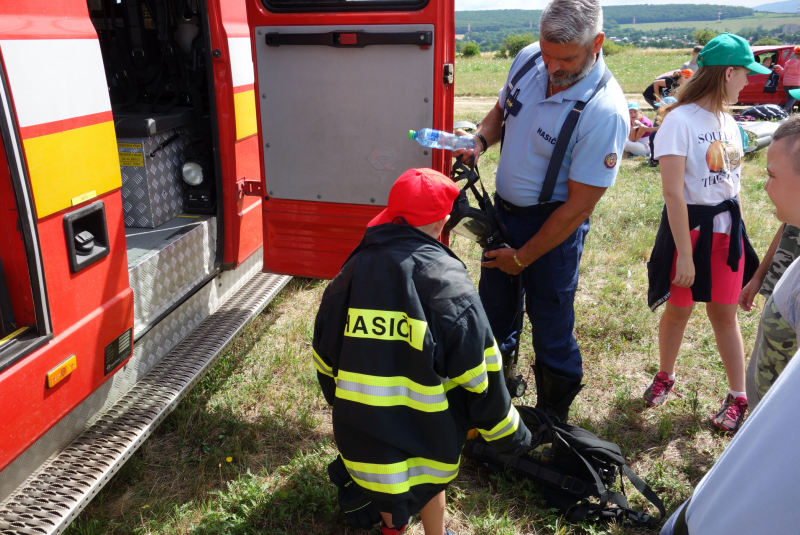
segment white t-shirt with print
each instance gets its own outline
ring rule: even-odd
[[[684,194],[687,204],[714,205],[734,197],[739,193],[743,151],[741,137],[738,126],[729,114],[724,113],[717,116],[694,104],[680,106],[671,111],[664,120],[654,141],[654,155],[656,159],[666,155],[686,156],[686,167],[684,183]],[[726,212],[715,216],[713,232],[730,234],[731,216]]]

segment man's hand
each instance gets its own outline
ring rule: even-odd
[[[474,144],[474,149],[459,149],[452,151],[453,157],[463,156],[463,162],[468,165],[476,166],[482,150],[483,146],[477,136],[473,136]],[[462,129],[456,129],[455,134],[460,136],[463,135],[470,135]]]
[[[481,265],[490,268],[498,268],[510,275],[516,275],[523,271],[524,267],[520,266],[514,259],[514,255],[517,251],[515,249],[507,248],[503,248],[485,252],[484,256],[493,260],[482,262]]]
[[[503,112],[499,102],[496,102],[494,107],[489,112],[480,123],[480,125],[476,132],[484,136],[487,142],[487,148],[500,141]],[[474,159],[474,166],[477,162],[483,149],[483,145],[479,139],[475,136],[473,149],[459,149],[452,152],[453,157],[463,156],[463,161],[468,164]],[[463,130],[459,129],[455,133],[460,135],[467,134]]]
[[[527,266],[531,264],[549,251],[563,243],[592,213],[596,204],[602,196],[607,188],[592,186],[577,182],[570,179],[568,183],[568,200],[554,211],[547,219],[538,232],[517,250],[511,249],[502,249],[486,252],[485,256],[496,260],[481,263],[484,267],[493,268],[498,268],[511,275],[516,275],[524,269],[514,260],[515,252],[519,262]]]

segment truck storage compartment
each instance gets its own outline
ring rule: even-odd
[[[218,226],[217,181],[213,131],[215,127],[212,95],[209,85],[206,15],[203,3],[180,0],[87,0],[91,19],[97,32],[104,63],[114,123],[122,183],[121,192],[127,250],[129,282],[134,295],[134,340],[138,339],[210,280],[220,269],[222,244]]]
[[[208,279],[214,271],[214,261],[216,254],[216,216],[180,215],[154,229],[126,228],[126,236],[130,285],[134,293],[134,333],[135,337],[168,311],[194,288]]]
[[[148,114],[114,113],[122,179],[123,210],[126,227],[156,228],[184,211],[187,187],[181,177],[181,168],[187,158],[198,158],[194,144],[203,143],[194,124],[194,112],[177,114]]]

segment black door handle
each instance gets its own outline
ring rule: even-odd
[[[380,33],[376,32],[356,31],[335,31],[326,33],[290,33],[270,32],[266,34],[265,39],[267,46],[274,47],[285,45],[320,45],[324,46],[360,48],[371,45],[407,45],[432,46],[433,32],[427,31]]]

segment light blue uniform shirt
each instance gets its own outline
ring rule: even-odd
[[[497,170],[496,189],[502,198],[518,207],[537,204],[551,156],[561,127],[576,101],[589,99],[604,73],[605,64],[601,53],[591,71],[580,82],[546,100],[548,71],[540,57],[535,65],[517,84],[514,90],[520,89],[517,99],[522,105],[518,115],[508,116],[502,153]],[[613,76],[586,106],[573,133],[557,179],[552,201],[566,201],[568,196],[568,179],[597,187],[610,187],[614,183],[629,130],[629,115],[624,93]],[[499,103],[505,103],[508,84],[515,74],[539,48],[538,42],[525,47],[515,58],[505,85],[499,93]]]

